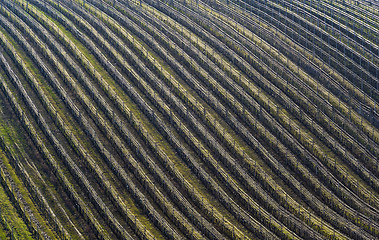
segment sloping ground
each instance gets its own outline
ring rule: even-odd
[[[104,1],[0,0],[0,239],[260,239],[375,239],[379,237],[379,137],[378,126],[379,8],[369,1],[266,1],[197,1]]]

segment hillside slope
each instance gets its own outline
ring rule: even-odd
[[[379,93],[379,7],[376,1],[242,0],[179,1],[139,0],[0,0],[0,239],[379,239]]]

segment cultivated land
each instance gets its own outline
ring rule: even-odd
[[[310,0],[211,0],[207,1],[193,0],[136,0],[0,0],[0,239],[375,239],[379,238],[379,82],[379,2],[372,0],[359,1],[341,0],[314,1]]]

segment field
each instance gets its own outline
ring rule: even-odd
[[[335,239],[379,239],[379,2],[375,0],[205,0],[0,0],[0,239]]]

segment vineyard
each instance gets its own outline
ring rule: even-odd
[[[379,2],[375,0],[60,0],[0,0],[0,239],[321,239],[379,239]]]

